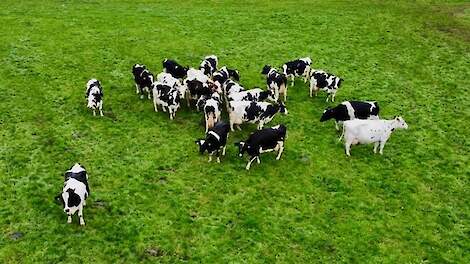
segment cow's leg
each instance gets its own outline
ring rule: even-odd
[[[217,163],[220,163],[220,153],[218,150],[216,154],[217,158]]]
[[[154,103],[154,108],[155,112],[158,112],[158,108],[155,96],[153,101]]]
[[[258,155],[256,158],[258,164],[260,164],[260,159]]]
[[[294,75],[291,75],[291,86],[294,86],[295,80],[295,79]]]
[[[135,84],[136,90],[136,94],[139,94],[139,88],[137,84]]]
[[[100,116],[103,116],[102,105],[102,101],[101,101],[99,106]]]
[[[339,130],[339,126],[337,121],[335,119],[335,127],[338,132]]]
[[[232,120],[230,120],[229,123],[230,123],[230,127],[231,131],[235,131],[234,128],[234,124]]]
[[[384,141],[380,141],[380,145],[379,152],[382,156],[383,154],[383,149],[385,145],[386,141],[387,140],[382,140]]]
[[[374,143],[374,147],[373,152],[376,153],[377,153],[377,149],[380,143],[379,141],[375,142]]]
[[[207,133],[209,128],[208,127],[208,118],[206,114],[205,117],[205,133]]]
[[[211,162],[212,160],[212,154],[209,154],[209,157],[208,162]]]
[[[349,156],[350,156],[350,150],[351,142],[349,140],[345,140],[345,147],[346,155]]]
[[[335,100],[336,90],[334,90],[332,94],[332,99],[331,97],[333,103]]]
[[[67,223],[70,223],[68,224],[72,223],[72,216],[70,215],[68,215],[67,219]]]
[[[241,131],[242,130],[239,124],[236,125],[238,130]]]
[[[249,170],[253,161],[257,158],[257,156],[253,156],[255,157],[252,157],[249,161],[246,166],[246,170]]]
[[[170,120],[173,120],[174,116],[173,118],[173,113],[171,109],[169,107],[168,109]]]
[[[81,205],[78,210],[79,221],[80,225],[83,225],[81,226],[85,225],[85,222],[83,216],[83,205]]]
[[[314,86],[313,81],[312,83],[311,81],[309,89],[309,94],[311,98],[313,96]]]
[[[284,91],[284,102],[286,102],[287,98],[287,85]]]
[[[96,116],[96,109],[93,109],[93,116]]]
[[[226,152],[226,146],[224,146],[222,150],[222,155],[225,156]]]
[[[285,142],[282,141],[278,142],[279,150],[278,149],[278,154],[276,158],[276,160],[280,160],[282,154],[284,149],[284,143]]]

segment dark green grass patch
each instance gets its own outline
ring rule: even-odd
[[[393,1],[356,1],[350,3],[315,1],[164,1],[0,1],[0,262],[5,263],[181,263],[336,263],[469,263],[469,237],[469,79],[468,6],[456,3]],[[352,147],[352,157],[346,158],[333,123],[319,123],[322,111],[333,104],[324,102],[325,94],[309,99],[307,86],[299,80],[289,91],[288,106],[289,116],[277,116],[270,124],[287,124],[289,136],[283,158],[276,162],[274,154],[267,154],[248,172],[244,170],[246,160],[238,158],[233,143],[246,137],[256,126],[243,126],[244,131],[231,133],[227,155],[220,164],[207,163],[207,157],[198,155],[194,140],[203,136],[203,116],[183,106],[172,122],[165,113],[155,113],[150,102],[136,97],[130,70],[134,63],[144,63],[155,73],[160,72],[163,58],[173,58],[186,65],[197,66],[202,58],[210,54],[219,55],[220,64],[238,68],[243,86],[265,86],[260,71],[264,64],[280,65],[290,59],[311,55],[314,67],[340,75],[345,81],[336,100],[378,100],[384,119],[401,114],[410,126],[408,130],[395,132],[385,148],[383,156],[373,155],[371,146]],[[63,172],[77,160],[85,165],[90,173],[91,196],[84,211],[87,226],[67,225],[65,215],[53,199],[62,187]],[[94,117],[85,106],[84,96],[85,82],[96,77],[103,83],[105,118]],[[443,28],[458,28],[450,33]]]

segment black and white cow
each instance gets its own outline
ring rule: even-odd
[[[276,151],[278,152],[276,160],[280,159],[284,149],[284,145],[287,134],[287,129],[283,124],[268,128],[267,128],[253,132],[246,141],[242,141],[234,145],[239,147],[239,155],[241,158],[246,151],[250,157],[249,161],[246,166],[246,170],[249,170],[253,161],[256,159],[259,165],[260,161],[259,157],[261,153]]]
[[[201,96],[205,96],[209,97],[215,92],[221,92],[221,91],[208,76],[205,75],[202,70],[198,70],[196,69],[190,68],[187,73],[187,78],[183,82],[183,84],[186,88],[187,94],[188,92],[187,98],[188,108],[190,105],[190,100],[200,100]]]
[[[257,102],[267,100],[274,100],[274,96],[271,90],[266,91],[259,88],[255,88],[253,89],[237,92],[233,92],[227,95],[228,102],[229,101],[255,101]]]
[[[284,74],[279,72],[274,68],[269,65],[265,65],[261,73],[267,76],[267,85],[268,89],[272,91],[274,95],[275,101],[279,100],[280,93],[281,94],[283,94],[284,98],[284,102],[286,101],[287,97],[287,78]]]
[[[159,82],[163,84],[165,84],[171,87],[176,88],[179,90],[181,99],[185,99],[184,98],[186,94],[186,88],[188,88],[184,85],[182,85],[180,80],[174,77],[170,74],[168,73],[162,72],[157,75],[157,82]]]
[[[148,99],[151,99],[151,88],[154,81],[154,77],[152,73],[147,69],[145,65],[138,64],[134,64],[136,65],[133,65],[132,72],[134,76],[135,83],[136,89],[136,93],[141,95],[140,98],[143,99],[144,93],[145,92],[147,93]]]
[[[158,82],[155,82],[152,86],[154,104],[154,108],[155,112],[158,112],[158,106],[160,105],[165,113],[167,108],[168,110],[170,119],[173,120],[175,116],[176,112],[180,106],[181,96],[178,88],[170,86],[166,84]]]
[[[80,225],[86,225],[83,216],[83,208],[86,204],[86,200],[90,194],[90,191],[88,183],[88,176],[86,171],[84,167],[79,164],[81,163],[75,163],[69,170],[65,172],[64,186],[61,193],[54,198],[62,203],[64,212],[68,215],[67,223],[72,223],[72,217],[78,210],[79,221]]]
[[[279,104],[274,104],[266,102],[239,101],[231,101],[229,114],[230,126],[231,130],[234,131],[233,125],[237,125],[238,129],[241,130],[240,125],[247,122],[250,123],[258,123],[258,129],[262,129],[264,125],[272,120],[275,115],[279,112],[285,114],[289,113],[288,112],[285,106],[282,102]]]
[[[175,78],[180,79],[182,80],[186,75],[189,68],[187,67],[185,67],[179,64],[175,61],[170,59],[165,59],[162,63],[163,67],[163,71],[170,74]]]
[[[335,96],[337,91],[340,87],[343,80],[336,76],[325,72],[321,70],[314,70],[312,69],[310,73],[310,97],[312,97],[314,92],[316,97],[318,91],[321,90],[325,91],[328,95],[325,102],[328,102],[330,98],[332,102],[334,102]]]
[[[199,145],[199,150],[202,155],[206,150],[209,155],[209,162],[211,162],[213,154],[217,156],[217,162],[221,163],[220,162],[220,154],[225,155],[226,145],[227,140],[229,135],[229,125],[223,122],[217,122],[206,134],[205,139],[199,139],[194,142]]]
[[[216,92],[214,92],[210,97],[206,96],[202,96],[197,102],[196,107],[197,105],[197,109],[199,112],[202,108],[203,110],[205,119],[206,129],[206,133],[207,133],[209,129],[213,127],[215,123],[220,121],[221,111],[221,102],[220,95]]]
[[[214,73],[212,78],[214,82],[218,87],[222,89],[222,85],[229,79],[231,78],[236,81],[239,81],[239,77],[240,78],[238,70],[233,69],[229,69],[225,66],[221,68],[216,72]]]
[[[214,55],[209,55],[211,56],[206,56],[200,65],[200,70],[203,71],[204,74],[210,77],[214,76],[213,75],[217,70],[218,62],[218,58]]]
[[[291,86],[293,86],[294,85],[295,77],[301,77],[301,75],[304,79],[304,83],[306,83],[309,75],[311,63],[312,63],[311,59],[308,57],[304,58],[302,58],[287,62],[282,66],[284,75],[291,78]]]
[[[373,101],[345,101],[333,108],[328,108],[324,111],[320,121],[323,122],[331,119],[335,119],[335,126],[338,131],[339,129],[338,124],[342,124],[344,121],[356,119],[370,119],[374,120],[379,119],[379,107],[377,102]]]
[[[93,110],[93,115],[96,116],[96,110],[98,109],[100,113],[100,116],[103,116],[102,105],[103,107],[103,90],[100,83],[97,79],[91,79],[87,82],[86,87],[86,91],[87,107]]]

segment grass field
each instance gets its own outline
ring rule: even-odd
[[[226,1],[162,1],[20,1],[2,0],[0,9],[0,263],[181,263],[470,263],[469,153],[470,97],[470,6],[463,2],[419,1]],[[243,169],[247,160],[238,158],[233,143],[244,138],[255,129],[254,125],[244,126],[244,131],[231,133],[227,155],[221,164],[207,164],[207,157],[199,155],[194,140],[203,136],[203,115],[182,107],[172,123],[166,114],[154,112],[151,103],[136,96],[131,71],[133,63],[145,63],[155,74],[161,70],[161,61],[166,57],[196,67],[204,55],[217,54],[220,63],[240,70],[242,84],[248,87],[265,85],[260,70],[267,63],[278,66],[293,58],[312,56],[314,68],[325,69],[345,79],[336,102],[349,99],[378,100],[383,119],[401,114],[411,128],[395,132],[385,148],[383,156],[373,155],[371,146],[352,147],[352,157],[347,158],[332,123],[320,123],[319,119],[326,106],[325,95],[311,99],[306,85],[299,81],[290,89],[287,105],[290,115],[276,117],[270,124],[286,123],[289,133],[282,161],[275,161],[275,154],[267,154],[248,172]],[[90,173],[91,196],[84,211],[86,226],[80,228],[75,217],[72,225],[66,225],[66,216],[52,198],[61,190],[64,171],[77,161],[85,165]],[[94,77],[100,79],[104,88],[104,118],[94,117],[85,106],[84,92],[86,80]]]

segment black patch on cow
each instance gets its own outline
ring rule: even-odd
[[[242,153],[247,152],[250,156],[255,157],[260,155],[260,146],[264,150],[271,149],[275,148],[279,141],[284,141],[287,132],[287,128],[282,124],[277,128],[265,128],[261,130],[258,130],[252,133],[246,141],[241,141],[245,144],[239,144],[239,154],[244,154]]]
[[[256,120],[256,118],[260,116],[263,111],[261,107],[255,102],[251,102],[249,106],[247,107],[244,115],[244,119],[250,121]]]
[[[188,69],[188,67],[185,67],[179,64],[175,61],[170,59],[166,59],[162,62],[163,68],[167,73],[171,74],[174,78],[181,79],[185,77],[187,73]]]
[[[260,73],[265,75],[268,74],[272,67],[269,65],[265,65]]]
[[[286,69],[285,70],[285,74],[289,75],[293,75],[297,77],[302,75],[305,71],[306,68],[309,64],[302,60],[298,59],[296,60],[290,61],[284,64]]]
[[[67,203],[68,207],[76,207],[80,205],[81,199],[79,195],[75,193],[75,191],[74,190],[69,188],[66,191],[69,195]]]

